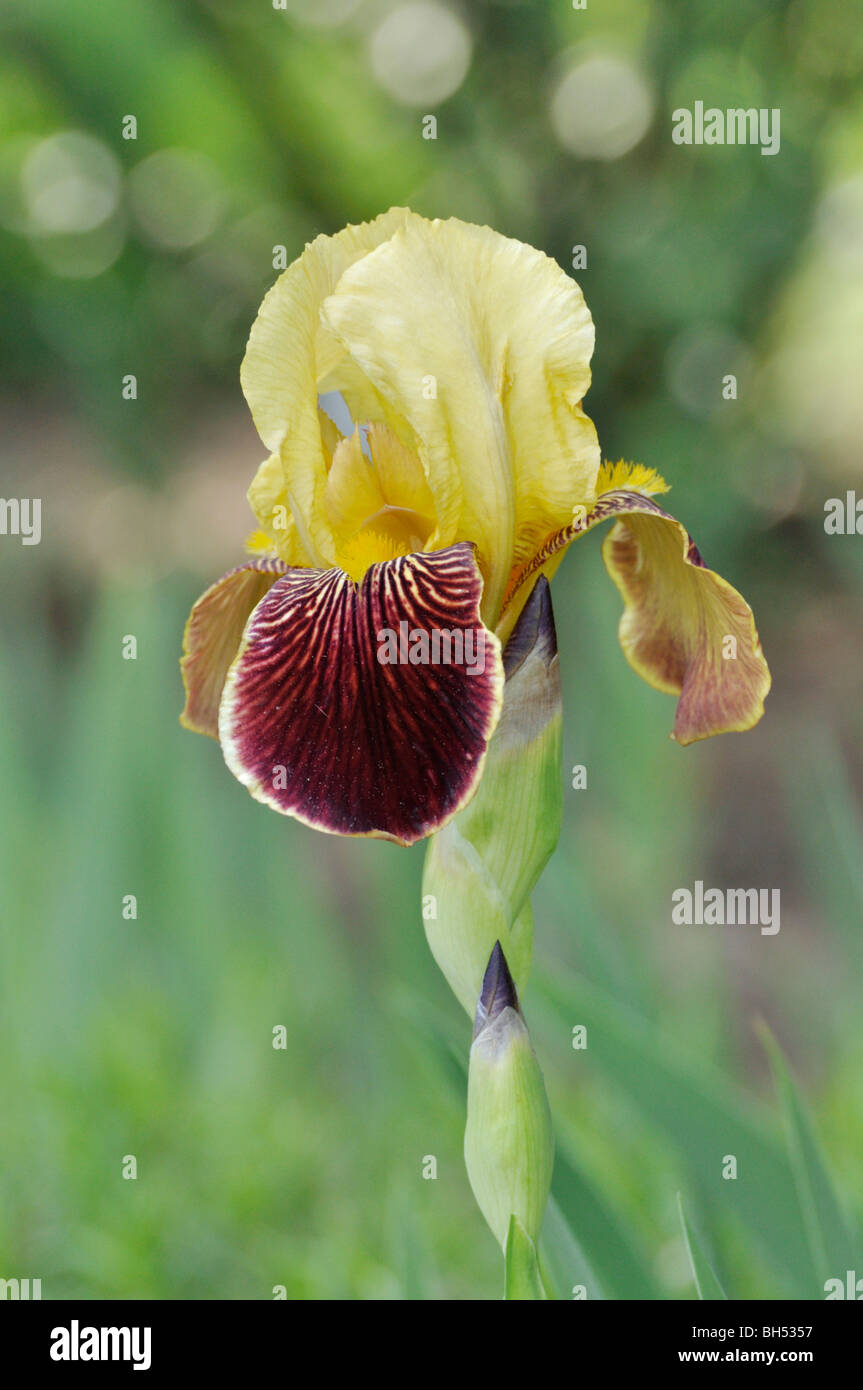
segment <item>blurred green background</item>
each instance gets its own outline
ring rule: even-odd
[[[560,1278],[605,1298],[697,1296],[677,1206],[680,1192],[695,1246],[732,1297],[824,1297],[823,1280],[863,1266],[851,1229],[863,1210],[863,821],[863,538],[824,535],[824,500],[861,485],[863,321],[863,15],[845,0],[589,1],[405,4],[398,0],[166,0],[5,0],[0,21],[0,219],[2,495],[44,499],[41,545],[0,537],[4,626],[0,668],[0,1277],[42,1278],[44,1297],[267,1298],[282,1284],[291,1298],[499,1298],[500,1257],[469,1192],[461,1156],[467,1023],[427,954],[417,905],[422,851],[322,837],[255,804],[225,770],[217,745],[181,731],[178,657],[184,616],[199,591],[238,560],[252,520],[243,495],[262,454],[238,385],[243,345],[282,244],[291,260],[309,238],[403,202],[430,216],[460,215],[542,247],[569,270],[575,244],[588,250],[579,278],[598,329],[589,401],[605,454],[657,466],[675,486],[670,501],[708,560],[753,602],[775,685],[758,729],[682,750],[668,739],[674,704],[632,675],[616,643],[619,602],[591,535],[569,554],[553,586],[565,690],[565,771],[586,764],[588,789],[567,791],[563,840],[535,895],[535,977],[524,1001],[558,1126],[557,1199],[574,1236]],[[781,932],[671,925],[671,892],[699,878],[709,885],[781,888]],[[670,112],[696,102],[781,109],[781,151],[673,145]],[[757,1021],[768,1023],[795,1081],[777,1092]],[[738,400],[722,400],[725,374],[738,376]],[[138,920],[123,920],[123,895],[137,895]],[[126,373],[138,377],[138,400],[121,398]],[[122,660],[124,635],[137,636],[138,660]],[[123,1156],[137,1156],[137,1181],[122,1179]],[[587,1050],[570,1045],[575,1025],[588,1026]],[[738,1157],[737,1180],[720,1176],[727,1154]],[[437,116],[437,140],[422,138],[425,115]],[[437,1157],[437,1180],[422,1179],[425,1155]]]

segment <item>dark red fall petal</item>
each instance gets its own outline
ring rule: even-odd
[[[504,683],[500,643],[482,624],[479,611],[482,583],[472,546],[462,543],[438,552],[412,555],[372,566],[357,586],[342,570],[289,569],[256,608],[225,684],[218,732],[228,766],[257,799],[316,828],[333,833],[376,836],[409,845],[439,828],[466,803],[478,783],[488,742],[499,717]],[[433,633],[452,633],[449,664],[445,664],[446,644],[439,638],[436,664]],[[380,654],[397,657],[392,663],[381,661]],[[395,644],[380,635],[392,632]]]
[[[218,709],[227,672],[237,653],[245,624],[256,605],[286,568],[282,561],[262,558],[247,563],[227,573],[208,589],[194,605],[185,629],[181,667],[187,702],[179,719],[190,730],[218,737]]]

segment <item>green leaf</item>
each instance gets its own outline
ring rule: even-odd
[[[543,1300],[547,1298],[540,1274],[536,1248],[519,1223],[514,1214],[510,1220],[505,1253],[505,1300]]]
[[[720,1213],[734,1214],[790,1294],[810,1298],[821,1294],[812,1279],[808,1242],[802,1225],[794,1179],[783,1144],[772,1131],[767,1117],[715,1069],[687,1058],[676,1045],[653,1026],[577,976],[557,970],[553,978],[546,975],[535,979],[536,1001],[545,1000],[555,1024],[569,1035],[574,1021],[588,1027],[587,1059],[625,1094],[651,1128],[670,1141],[700,1189]],[[737,1179],[722,1179],[724,1156],[733,1155],[737,1162]],[[589,1255],[594,1255],[590,1244],[584,1242]]]
[[[540,1266],[543,1280],[550,1297],[559,1300],[573,1299],[575,1289],[584,1289],[586,1297],[591,1300],[604,1298],[600,1283],[595,1274],[557,1201],[552,1194],[547,1204],[539,1246]]]
[[[684,1240],[698,1295],[700,1300],[726,1300],[727,1296],[710,1262],[698,1237],[687,1221],[680,1192],[676,1195]]]
[[[847,1271],[856,1267],[855,1243],[847,1218],[834,1188],[812,1120],[789,1072],[778,1044],[765,1023],[758,1024],[758,1032],[769,1058],[784,1119],[789,1155],[810,1252],[815,1277],[822,1289],[827,1279],[838,1278],[844,1281]]]
[[[552,1184],[552,1193],[569,1223],[595,1272],[593,1288],[588,1284],[588,1297],[602,1297],[597,1282],[607,1297],[623,1300],[661,1300],[664,1296],[661,1288],[651,1275],[642,1257],[602,1193],[583,1172],[558,1138]],[[573,1277],[571,1284],[585,1282]]]
[[[784,761],[782,769],[801,857],[810,887],[824,905],[825,915],[839,939],[848,958],[859,966],[863,952],[863,939],[858,926],[863,907],[863,858],[859,852],[863,841],[863,823],[834,732],[824,726],[808,732],[799,757]]]

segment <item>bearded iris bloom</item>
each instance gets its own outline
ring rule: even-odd
[[[678,696],[673,736],[682,744],[757,723],[770,682],[750,609],[738,592],[705,565],[687,532],[656,500],[668,489],[657,471],[640,465],[602,464],[595,428],[583,409],[595,337],[580,288],[547,256],[489,229],[393,209],[373,222],[314,240],[267,294],[251,332],[240,380],[267,454],[247,494],[259,526],[246,543],[250,558],[217,581],[195,604],[185,632],[185,726],[218,738],[228,767],[255,798],[318,829],[384,838],[406,845],[430,836],[423,879],[423,922],[433,955],[477,1029],[470,1057],[465,1159],[477,1201],[505,1255],[507,1297],[545,1297],[538,1250],[554,1155],[547,1097],[519,1002],[529,971],[533,925],[531,893],[559,837],[562,811],[560,677],[548,584],[571,542],[603,520],[612,523],[602,554],[625,605],[618,634],[628,661],[651,685]],[[320,404],[339,393],[354,426],[343,434]]]
[[[594,327],[579,286],[543,253],[482,227],[392,209],[374,221],[314,240],[267,294],[252,330],[241,373],[243,389],[267,454],[247,494],[259,526],[247,543],[250,558],[216,582],[193,606],[184,641],[185,727],[219,738],[227,766],[257,799],[320,830],[413,843],[446,825],[475,792],[505,696],[502,650],[540,574],[550,579],[571,541],[603,520],[613,523],[602,554],[625,605],[619,635],[627,660],[652,686],[678,696],[673,736],[682,744],[757,723],[770,682],[750,608],[736,590],[705,565],[685,529],[654,500],[668,489],[658,473],[641,465],[602,464],[595,428],[581,406],[590,382]],[[382,634],[448,634],[449,645],[482,641],[483,662],[382,660]],[[340,392],[357,427],[343,436],[318,403],[331,392]]]

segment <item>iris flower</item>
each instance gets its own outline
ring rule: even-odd
[[[475,792],[504,698],[502,649],[540,573],[550,579],[571,541],[603,520],[614,523],[603,545],[604,561],[625,605],[618,634],[627,660],[650,685],[679,697],[672,737],[682,744],[757,723],[770,682],[750,608],[736,590],[705,565],[687,533],[654,499],[668,489],[658,472],[640,465],[602,464],[595,428],[583,409],[595,333],[581,290],[550,258],[528,245],[456,219],[429,221],[398,207],[369,223],[317,238],[277,281],[260,307],[241,370],[242,387],[267,454],[247,493],[258,523],[243,563],[219,579],[195,604],[186,629],[182,667],[187,697],[181,720],[187,728],[217,737],[229,768],[255,798],[320,830],[413,843],[444,826]],[[356,428],[343,436],[318,403],[331,392],[341,393]],[[442,634],[438,661],[430,660],[427,637]]]

